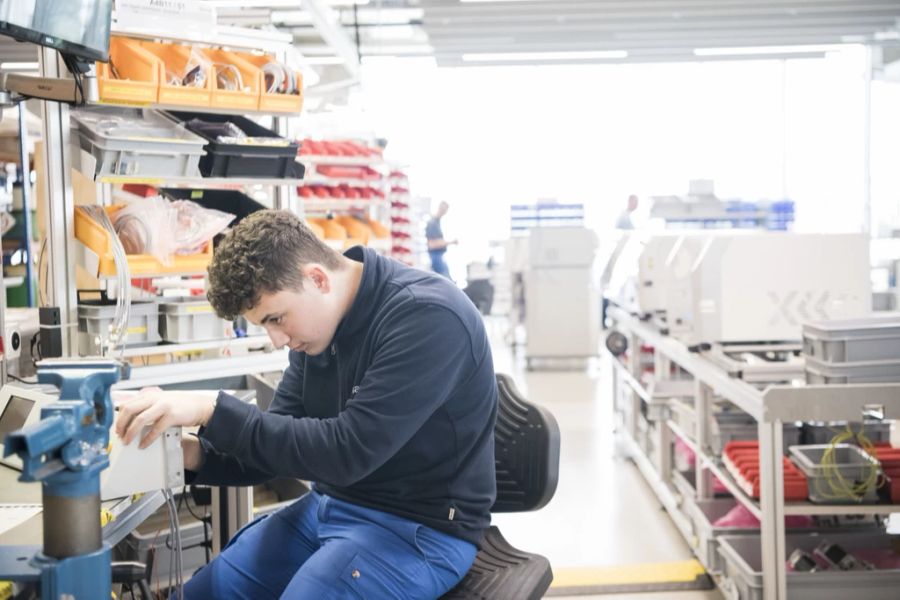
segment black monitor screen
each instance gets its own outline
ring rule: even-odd
[[[0,0],[0,33],[21,40],[47,46],[84,59],[107,61],[108,57],[111,10],[112,0]]]
[[[22,428],[34,405],[34,401],[14,396],[10,396],[9,400],[0,417],[0,442],[4,441],[8,434]]]

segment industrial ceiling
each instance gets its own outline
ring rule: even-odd
[[[376,57],[433,57],[439,66],[674,61],[797,56],[816,56],[836,44],[863,43],[886,47],[893,53],[900,44],[900,0],[398,0],[200,0],[215,7],[220,24],[274,28],[292,33],[296,47],[321,77],[319,86],[339,86],[357,78],[359,62]],[[0,37],[0,61],[23,62],[36,55],[34,48]]]

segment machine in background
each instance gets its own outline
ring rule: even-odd
[[[530,370],[535,360],[548,359],[586,359],[598,355],[601,305],[599,288],[594,271],[597,237],[592,230],[582,227],[541,227],[531,229],[528,244],[528,263],[524,274],[525,294],[526,362]]]

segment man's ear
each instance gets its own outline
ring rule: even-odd
[[[304,278],[311,283],[313,287],[323,293],[328,293],[330,290],[330,278],[328,273],[322,265],[315,263],[309,263],[303,267]]]

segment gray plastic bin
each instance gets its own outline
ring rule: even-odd
[[[823,491],[828,491],[828,472],[821,462],[824,454],[832,446],[828,444],[816,445],[794,446],[789,448],[791,459],[807,478],[810,502],[826,504],[843,504],[852,503],[853,499],[843,498],[833,498],[823,495]],[[880,463],[858,446],[847,444],[837,444],[833,447],[834,455],[834,468],[846,480],[852,482],[863,482],[869,475],[873,466],[880,471]],[[865,496],[858,502],[865,503],[878,502],[876,478],[867,490]]]
[[[713,414],[710,420],[710,450],[715,454],[721,454],[726,444],[732,441],[746,441],[758,439],[758,423],[749,415],[740,411],[726,411]],[[785,455],[789,446],[796,445],[800,443],[800,427],[794,423],[784,423],[783,428],[783,446]]]
[[[189,298],[178,298],[160,302],[159,326],[160,334],[165,341],[178,343],[228,338],[232,327],[230,323],[218,318],[209,302],[202,300],[196,300]]]
[[[801,444],[806,445],[829,444],[839,432],[845,431],[847,422],[815,422],[813,423],[804,423],[802,429]],[[850,427],[855,434],[862,430],[866,437],[873,443],[879,443],[890,442],[891,428],[891,421],[882,421],[875,420],[862,423],[849,423]],[[846,441],[846,443],[855,443],[855,439]]]
[[[873,383],[889,383],[900,382],[900,360],[894,361],[861,362],[851,363],[825,363],[806,357],[806,377],[807,383],[814,384]]]
[[[810,573],[787,572],[787,596],[792,600],[845,600],[855,598],[870,600],[896,600],[900,594],[900,569],[882,569],[873,571],[826,571]],[[723,561],[726,580],[721,584],[726,597],[742,600],[764,600],[760,537],[751,536],[724,536],[719,538],[718,551]],[[867,554],[873,551],[890,550],[897,541],[897,537],[878,533],[828,533],[793,534],[785,536],[787,556],[797,548],[810,552],[821,542],[828,541],[839,545],[852,554],[861,550]]]
[[[115,316],[116,301],[108,299],[103,291],[99,300],[88,300],[81,298],[86,290],[80,290],[77,308],[78,322],[79,353],[83,356],[100,354],[102,344],[107,340],[110,334],[109,328]],[[130,306],[125,341],[125,345],[149,344],[158,342],[160,338],[159,330],[158,307],[155,300],[133,300]]]
[[[805,355],[821,362],[834,363],[863,362],[891,360],[900,361],[900,312],[886,315],[874,315],[862,318],[824,321],[803,324],[803,347]]]
[[[693,542],[695,551],[698,557],[707,569],[714,573],[719,573],[723,571],[724,563],[717,550],[718,546],[718,538],[724,535],[752,535],[759,536],[759,528],[716,527],[712,524],[737,506],[737,502],[731,498],[716,498],[709,500],[699,500],[687,504],[687,512],[693,524],[694,536]]]
[[[175,176],[200,177],[198,165],[206,140],[188,131],[183,125],[173,122],[157,112],[146,109],[116,109],[106,108],[101,111],[91,110],[74,111],[71,116],[82,149],[92,154],[96,160],[95,174]]]

